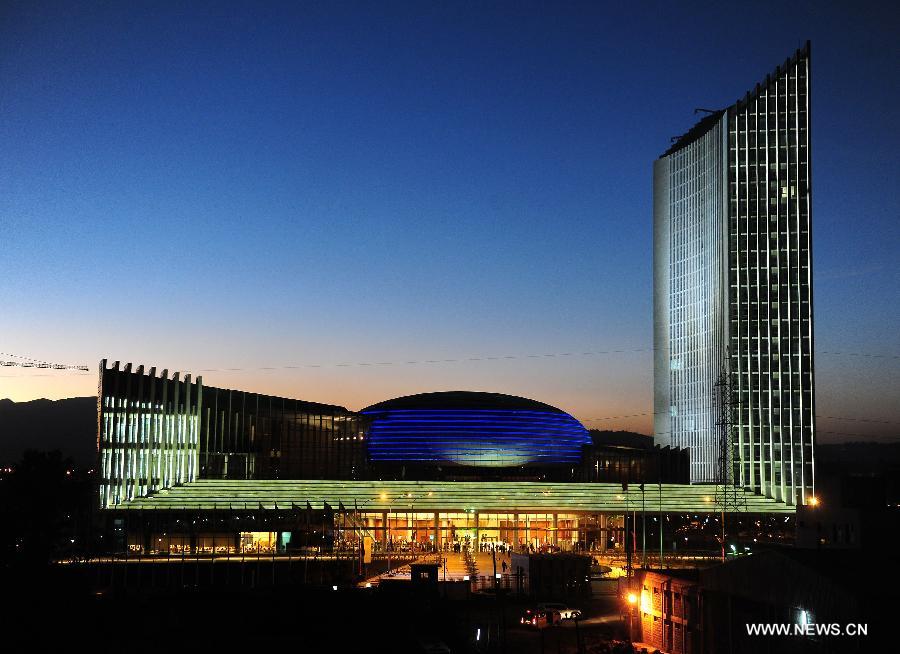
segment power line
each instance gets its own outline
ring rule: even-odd
[[[655,347],[642,348],[618,349],[580,352],[571,352],[513,355],[486,355],[478,357],[472,357],[394,361],[342,362],[338,363],[298,364],[279,366],[209,368],[196,370],[199,372],[233,372],[257,370],[281,370],[338,367],[374,367],[381,366],[435,364],[514,360],[608,355],[610,354],[655,352]],[[821,351],[815,354],[892,359],[900,359],[900,355],[846,352]]]
[[[652,352],[654,348],[635,348],[579,352],[569,352],[519,355],[487,355],[476,357],[390,361],[349,362],[314,364],[297,364],[281,366],[214,368],[198,369],[197,372],[220,372],[297,369],[337,367],[369,367],[453,363],[514,360],[592,356],[598,356],[621,353],[631,353]]]
[[[53,377],[58,377],[62,374],[71,374],[74,376],[93,376],[89,373],[71,370],[65,370],[60,372],[57,374],[22,374],[4,375],[0,375],[0,378],[28,378]]]
[[[839,356],[850,356],[872,358],[900,359],[900,355],[888,354],[874,354],[870,353],[848,352],[826,351],[817,351],[815,355],[822,355],[820,354]]]
[[[876,436],[876,434],[857,432],[849,432],[826,430],[817,430],[817,434],[842,435],[866,437],[870,438]]]
[[[237,367],[226,367],[198,369],[197,372],[234,372],[272,370],[393,366],[453,363],[557,358],[591,356],[600,356],[614,354],[655,352],[655,347],[645,347],[575,352],[566,352],[514,355],[487,355],[476,357],[390,361],[378,361],[294,364],[279,366]],[[42,359],[9,353],[0,352],[0,356],[5,356],[31,363],[9,362],[0,362],[1,365],[24,367],[61,369],[75,369],[88,372],[89,367],[80,365],[54,364]],[[815,355],[844,356],[887,359],[900,359],[900,355],[857,352],[819,351]]]
[[[895,421],[876,419],[857,418],[849,417],[830,416],[818,415],[817,413],[816,418],[821,419],[827,419],[845,421],[860,422],[882,424],[890,424],[895,425],[900,423]]]

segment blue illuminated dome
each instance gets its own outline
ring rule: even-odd
[[[488,467],[504,467],[578,463],[581,459],[583,446],[591,443],[587,430],[572,416],[552,406],[525,398],[493,393],[454,391],[420,394],[392,399],[363,409],[361,413],[371,418],[368,447],[369,457],[376,462],[429,462],[434,464]]]

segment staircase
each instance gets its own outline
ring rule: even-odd
[[[446,558],[446,580],[463,580],[465,576],[471,576],[474,574],[470,566],[464,553],[442,553],[442,557]],[[444,579],[444,570],[442,566],[438,572],[440,581]]]

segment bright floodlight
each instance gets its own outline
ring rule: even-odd
[[[629,593],[627,597],[629,604],[636,604],[637,600],[637,597],[635,593]]]

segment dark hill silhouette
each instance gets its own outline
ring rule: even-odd
[[[97,401],[95,397],[79,397],[54,401],[41,399],[25,402],[14,402],[8,399],[0,399],[0,463],[14,463],[20,461],[26,449],[47,451],[58,450],[79,465],[92,466],[95,462],[97,421]]]
[[[645,449],[649,449],[653,447],[653,437],[635,432],[620,430],[622,431],[589,429],[589,433],[595,445],[620,446]]]

